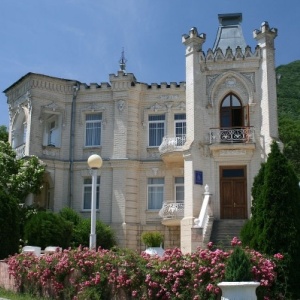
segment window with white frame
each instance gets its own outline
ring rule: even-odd
[[[164,178],[148,178],[148,209],[151,210],[158,210],[162,208],[162,206],[164,199]]]
[[[85,146],[89,147],[96,146],[100,146],[101,144],[101,139],[102,119],[102,113],[98,113],[94,114],[86,114],[86,123],[85,142]]]
[[[176,203],[184,203],[184,177],[175,177],[175,195]]]
[[[149,115],[148,119],[149,133],[149,138],[148,145],[151,147],[159,147],[162,142],[163,136],[164,138],[165,128],[165,115],[163,114],[161,115]]]
[[[60,147],[61,143],[61,126],[59,125],[61,122],[61,115],[59,114],[47,114],[45,118],[45,123],[43,141],[43,145],[48,146]]]
[[[14,149],[23,145],[26,143],[27,129],[27,124],[25,115],[23,110],[21,110],[19,115],[17,115],[16,119],[14,122],[12,130],[12,146]]]
[[[48,124],[49,128],[48,129],[48,145],[55,145],[55,136],[56,122],[55,120],[51,120]]]
[[[92,178],[84,178],[83,197],[83,210],[91,210],[92,191]],[[99,209],[99,204],[100,186],[100,176],[97,176],[96,193],[96,209]]]
[[[175,114],[174,117],[174,126],[175,130],[176,144],[178,146],[183,146],[186,140],[186,114],[184,113],[180,113],[182,114]]]

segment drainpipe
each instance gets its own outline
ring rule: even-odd
[[[76,109],[76,105],[77,93],[79,89],[79,86],[77,82],[73,87],[73,93],[71,110],[71,114],[70,135],[69,156],[69,192],[68,203],[68,207],[72,208],[73,202],[73,193],[74,163],[74,152],[75,132],[75,127]]]

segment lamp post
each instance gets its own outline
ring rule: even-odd
[[[92,249],[96,249],[96,195],[97,177],[98,169],[100,169],[103,163],[102,159],[99,155],[95,154],[94,154],[89,157],[87,162],[89,167],[91,168],[92,174],[92,187],[91,208],[91,229],[90,233],[89,246],[90,250]]]

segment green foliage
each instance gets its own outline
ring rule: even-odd
[[[67,221],[72,222],[74,226],[76,226],[81,222],[82,218],[76,211],[68,207],[64,207],[59,213],[59,215]]]
[[[89,238],[91,226],[91,220],[89,219],[81,219],[81,221],[74,227],[72,235],[72,246],[78,247],[79,245],[88,247],[89,245]],[[109,249],[115,245],[116,244],[115,239],[114,233],[110,227],[101,222],[102,221],[97,220],[96,223],[96,241],[97,247],[100,247],[105,249]]]
[[[143,243],[148,247],[158,247],[162,244],[163,240],[164,239],[162,234],[160,232],[154,231],[152,232],[143,232],[141,238]]]
[[[300,94],[300,60],[298,60],[286,65],[279,66],[276,70],[277,74],[281,74],[281,78],[279,83],[277,86],[278,106],[279,124],[279,136],[284,145],[284,153],[293,166],[297,174],[298,178],[300,178],[300,100],[299,102]]]
[[[41,164],[37,157],[33,156],[29,157],[25,159],[21,159],[17,160],[15,153],[9,144],[2,141],[0,141],[0,188],[5,191],[5,193],[12,195],[20,201],[18,202],[23,202],[27,195],[30,193],[36,194],[39,193],[42,187],[44,171],[45,171],[45,166]]]
[[[8,136],[7,127],[3,125],[1,125],[0,128],[0,141],[7,142],[8,142]]]
[[[269,255],[273,255],[279,252],[285,255],[287,264],[289,290],[296,295],[300,294],[299,286],[296,279],[300,277],[300,259],[299,255],[300,251],[300,191],[297,176],[288,162],[287,158],[281,153],[277,143],[273,142],[271,146],[271,152],[266,163],[262,167],[255,179],[252,191],[253,200],[252,219],[245,226],[242,230],[242,238],[243,244],[252,246],[257,250]]]
[[[281,115],[279,118],[279,135],[281,140],[284,144],[284,151],[283,151],[285,155],[289,160],[292,164],[295,171],[300,180],[300,120],[293,117],[293,119],[286,115]]]
[[[59,246],[63,248],[69,247],[71,238],[72,228],[73,227],[72,223],[65,220],[57,214],[51,212],[41,211],[31,216],[25,226],[25,239],[27,240],[29,245],[40,246],[42,249],[48,246]]]
[[[248,281],[252,280],[251,267],[251,262],[249,257],[240,246],[236,246],[233,251],[233,252],[229,258],[227,264],[225,271],[225,281],[235,282],[244,281]]]
[[[18,252],[19,242],[19,207],[16,199],[10,195],[8,195],[1,190],[0,191],[0,239],[1,243],[0,248],[0,259],[3,259]]]

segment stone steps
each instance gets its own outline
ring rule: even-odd
[[[234,219],[222,219],[220,220],[214,220],[210,241],[217,247],[222,249],[227,250],[231,247],[231,241],[234,237],[238,237],[238,239],[240,235],[240,231],[246,220]]]

